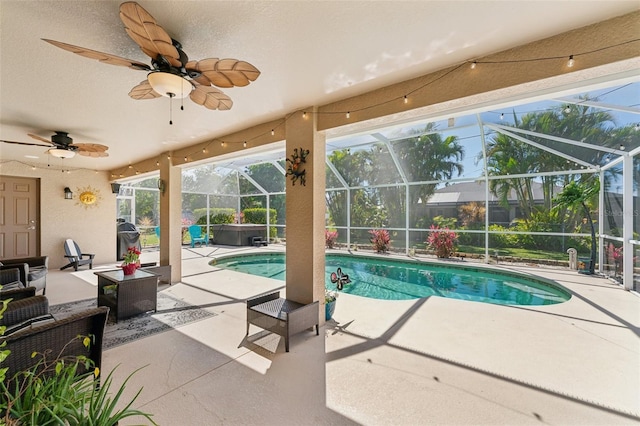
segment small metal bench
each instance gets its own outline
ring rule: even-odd
[[[257,326],[263,329],[277,334],[285,338],[285,350],[289,353],[289,340],[290,336],[311,328],[315,325],[316,335],[319,335],[319,302],[317,301],[306,305],[279,297],[279,292],[275,292],[266,295],[260,296],[247,300],[247,329],[246,334],[248,337],[250,324]]]

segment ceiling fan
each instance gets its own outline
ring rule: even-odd
[[[144,8],[135,2],[125,2],[120,5],[120,18],[125,26],[125,31],[151,60],[151,66],[144,63],[49,39],[42,39],[55,46],[73,53],[108,64],[128,67],[132,69],[148,72],[147,79],[137,85],[128,93],[132,99],[151,99],[163,96],[171,98],[183,98],[188,95],[193,102],[212,110],[228,110],[234,104],[228,96],[214,86],[225,88],[246,86],[260,75],[260,71],[248,62],[232,59],[209,58],[198,61],[190,61],[184,52],[180,43],[169,36],[166,32]]]
[[[90,157],[108,157],[107,151],[108,147],[102,144],[86,143],[80,143],[74,144],[72,138],[68,136],[68,132],[59,131],[55,131],[55,134],[51,136],[51,141],[34,134],[27,134],[32,138],[45,144],[2,140],[0,142],[12,144],[35,146],[42,146],[51,148],[46,151],[49,154],[59,158],[73,158],[77,154]]]

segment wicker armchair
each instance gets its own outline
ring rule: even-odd
[[[250,324],[254,325],[284,337],[285,341],[285,351],[289,353],[289,342],[290,336],[314,327],[317,335],[319,334],[319,302],[317,301],[305,305],[297,302],[279,297],[279,290],[272,293],[252,298],[247,300],[247,315],[246,334],[248,337]]]
[[[105,307],[94,308],[53,321],[29,327],[7,336],[0,337],[0,342],[4,341],[8,344],[3,348],[12,351],[1,366],[8,368],[7,377],[12,378],[16,373],[27,370],[33,367],[41,360],[41,356],[31,357],[32,352],[46,353],[47,360],[51,361],[57,357],[68,357],[85,356],[93,361],[95,367],[101,367],[103,337],[109,309]],[[82,339],[77,336],[90,336],[93,340],[88,350],[83,344]]]
[[[48,256],[35,256],[37,257],[32,257],[9,259],[3,259],[0,263],[0,269],[18,268],[20,271],[20,281],[26,286],[30,286],[35,287],[37,291],[43,290],[42,291],[43,296],[46,292],[46,281],[48,270]]]
[[[23,323],[31,319],[48,315],[49,309],[49,304],[47,298],[44,296],[34,296],[32,297],[27,297],[9,302],[3,316],[0,320],[0,325],[11,326]],[[29,287],[33,292],[35,291],[33,287]]]
[[[4,290],[0,291],[0,300],[5,300],[10,299],[14,301],[31,297],[35,296],[36,291],[35,287],[24,287],[22,288],[17,288],[8,290]]]
[[[3,270],[0,266],[0,285],[2,285],[0,292],[4,292],[13,289],[20,289],[25,287],[24,282],[20,280],[21,274],[20,268],[12,267],[11,268],[5,267]],[[24,266],[28,267],[27,265]]]

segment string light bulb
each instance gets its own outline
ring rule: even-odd
[[[408,98],[406,94],[404,97],[403,103],[404,101],[404,104],[407,104],[408,102]]]
[[[500,116],[500,120],[504,120],[504,113],[501,113]]]
[[[475,69],[477,65],[477,61],[473,61],[470,66],[471,69]]]
[[[351,118],[350,117],[350,113],[351,112],[347,111],[346,116],[347,119]]]
[[[201,150],[203,151],[201,152],[206,154],[207,153],[207,149],[205,148],[204,148]]]
[[[569,67],[573,67],[574,63],[574,59],[573,55],[570,55],[567,65]]]
[[[156,162],[156,166],[159,167],[160,165],[160,163],[158,159]]]
[[[187,162],[188,160],[187,156],[184,157],[184,162]]]
[[[243,147],[246,148],[247,146],[247,142],[245,141],[243,141]]]
[[[271,136],[274,136],[275,135],[275,131],[273,128],[271,131]]]
[[[221,147],[224,147],[225,146],[225,142],[223,141],[221,141]]]
[[[307,119],[305,118],[307,118],[307,114],[306,111],[303,111],[303,118]]]
[[[567,105],[564,110],[565,114],[569,114],[571,111],[571,107],[568,105]]]

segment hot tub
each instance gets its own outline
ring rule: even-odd
[[[251,246],[254,237],[260,237],[266,240],[267,236],[267,229],[266,225],[258,224],[219,224],[215,225],[211,225],[213,232],[213,243],[221,245],[242,246]]]

